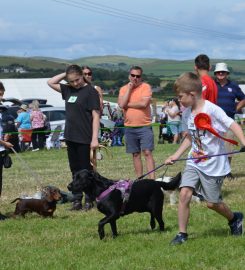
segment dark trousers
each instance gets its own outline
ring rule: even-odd
[[[3,180],[2,182],[3,178],[2,180],[3,168],[3,158],[5,151],[1,151],[0,154],[0,195],[1,197],[2,190]]]
[[[33,149],[38,149],[36,148],[43,149],[44,147],[45,138],[45,134],[44,132],[45,128],[43,127],[41,128],[39,128],[33,129],[32,134],[32,138],[31,136],[32,141]]]
[[[83,169],[85,169],[92,170],[93,168],[91,164],[90,163],[90,145],[86,144],[82,144],[69,141],[66,141],[68,157],[69,164],[71,172],[73,177],[75,173]],[[82,200],[83,194],[82,196],[82,193],[76,194],[78,193],[74,194],[73,194],[76,200]],[[85,199],[86,203],[91,201],[87,195],[85,195]]]

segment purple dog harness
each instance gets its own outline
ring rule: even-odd
[[[129,198],[130,192],[133,182],[134,181],[126,180],[120,180],[116,182],[107,189],[100,194],[96,199],[97,202],[101,201],[104,198],[109,195],[112,191],[116,189],[121,191],[121,195],[123,200],[123,202],[127,202]]]

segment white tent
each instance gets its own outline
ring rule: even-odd
[[[6,91],[5,94],[5,98],[15,98],[19,99],[36,98],[40,98],[47,99],[47,104],[49,104],[55,106],[63,106],[65,105],[63,100],[62,99],[61,94],[55,91],[48,86],[47,83],[48,78],[42,78],[40,79],[0,79],[3,83]],[[245,85],[239,85],[243,91],[245,94]],[[118,105],[117,104],[111,103],[109,104],[113,107]]]
[[[47,83],[48,78],[44,78],[40,79],[0,79],[0,80],[4,85],[5,89],[5,93],[4,97],[7,98],[25,99],[30,98],[38,98],[47,99],[47,104],[49,104],[55,106],[63,106],[65,105],[63,100],[62,99],[61,94],[55,91],[48,86]]]

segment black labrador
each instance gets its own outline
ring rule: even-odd
[[[154,229],[156,225],[154,220],[156,219],[159,225],[161,231],[164,231],[164,222],[162,218],[162,214],[164,199],[164,195],[161,189],[168,190],[173,190],[179,187],[181,176],[181,172],[168,183],[155,181],[147,179],[134,181],[131,188],[127,202],[124,202],[121,191],[115,188],[97,203],[97,209],[105,215],[105,217],[99,221],[98,227],[98,231],[100,239],[103,239],[105,235],[104,229],[105,223],[110,223],[113,236],[114,238],[118,235],[117,231],[116,220],[120,218],[120,216],[127,215],[133,212],[150,212],[151,217],[150,222],[151,229]],[[72,182],[68,185],[68,189],[74,193],[85,192],[90,198],[94,200],[100,196],[106,190],[114,185],[118,181],[111,180],[104,177],[94,171],[82,170],[75,174]]]

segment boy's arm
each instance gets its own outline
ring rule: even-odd
[[[175,160],[181,157],[181,156],[191,145],[191,138],[190,134],[187,134],[185,138],[181,144],[180,146],[175,153],[167,158],[164,163],[167,165],[171,165],[174,164],[174,160]]]
[[[244,147],[245,145],[245,137],[242,129],[239,124],[238,125],[235,121],[231,124],[230,129],[235,135],[239,140]]]

